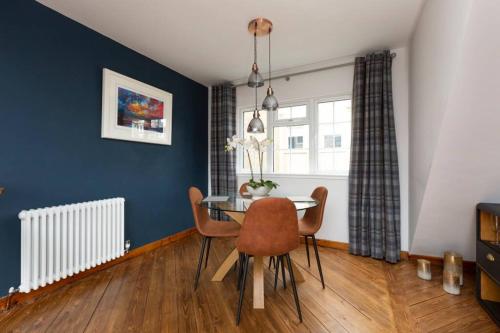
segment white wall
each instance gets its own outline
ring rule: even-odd
[[[319,238],[348,243],[348,177],[310,176],[265,175],[281,185],[275,193],[280,194],[309,195],[315,187],[322,185],[327,187],[329,191],[323,226],[317,236]],[[401,236],[402,250],[408,250],[408,210],[409,144],[408,119],[409,99],[408,74],[409,70],[408,53],[406,47],[393,50],[397,55],[393,62],[393,89],[397,140],[400,172],[401,194]],[[349,65],[317,72],[294,76],[288,81],[283,79],[273,80],[274,91],[280,102],[302,99],[350,95],[352,91],[353,77],[353,66]],[[237,107],[250,107],[254,102],[253,90],[245,86],[237,87]],[[239,185],[249,179],[246,175],[238,175],[238,181]],[[261,88],[260,99],[265,91]]]
[[[434,152],[428,167],[428,176],[425,183],[411,248],[411,252],[439,256],[447,249],[452,249],[463,253],[465,259],[475,259],[475,204],[479,202],[500,202],[500,44],[497,39],[500,32],[500,2],[495,0],[467,1],[448,0],[437,6],[434,1],[428,1],[417,27],[412,49],[412,59],[418,56],[422,49],[432,47],[437,29],[448,24],[442,18],[456,20],[455,33],[449,33],[447,39],[462,39],[453,50],[439,48],[433,52],[442,52],[438,56],[430,57],[424,62],[412,62],[412,73],[445,65],[448,56],[457,62],[454,69],[446,73],[448,82],[446,89],[440,92],[446,100],[443,106],[435,101],[428,106],[440,114],[441,120],[435,134],[436,138],[431,148]],[[412,102],[411,144],[420,145],[416,138],[426,136],[424,122],[429,122],[425,105]],[[412,94],[412,98],[425,99],[434,95],[432,87],[435,76],[412,76],[411,85],[418,93]],[[428,29],[433,31],[424,34],[420,32]],[[412,179],[416,176],[412,167]],[[442,43],[457,43],[447,40]]]
[[[456,74],[465,27],[465,23],[470,1],[442,0],[440,1],[427,1],[424,6],[413,36],[410,49],[410,78],[411,96],[410,103],[411,107],[410,118],[410,166],[410,240],[413,238],[434,154],[437,144],[441,126],[441,122],[445,112],[452,83]]]

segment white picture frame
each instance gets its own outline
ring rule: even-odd
[[[115,139],[165,145],[171,145],[172,123],[172,107],[173,95],[170,93],[134,79],[104,68],[103,73],[102,110],[101,138]]]

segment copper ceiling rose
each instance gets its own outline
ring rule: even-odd
[[[269,19],[261,17],[259,17],[250,21],[248,25],[248,30],[253,36],[254,32],[257,36],[264,36],[269,34],[272,30],[273,25],[271,21]]]

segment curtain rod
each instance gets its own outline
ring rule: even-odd
[[[349,62],[338,64],[322,67],[306,70],[299,71],[288,74],[284,74],[275,76],[271,76],[273,80],[284,78],[291,78],[289,77],[300,75],[312,73],[321,71],[335,68],[339,68],[354,65],[354,61],[349,61]],[[233,87],[238,87],[247,85],[246,81],[241,83],[235,84],[234,83]],[[392,54],[391,52],[391,56],[394,60],[397,54],[393,52]],[[268,81],[269,78],[268,78],[263,81]]]

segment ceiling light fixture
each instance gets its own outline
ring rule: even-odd
[[[249,74],[247,85],[250,87],[260,87],[264,85],[264,80],[259,72],[259,69],[257,63],[257,36],[258,24],[258,19],[257,19],[250,21],[248,28],[251,33],[253,32],[254,40],[254,62],[252,66],[250,76]]]
[[[277,98],[274,96],[274,92],[271,85],[272,76],[271,73],[271,38],[272,26],[270,26],[269,29],[268,38],[269,44],[268,48],[269,54],[269,75],[268,79],[269,81],[269,85],[267,90],[267,94],[262,104],[262,108],[269,111],[275,111],[278,109],[279,105]]]
[[[278,107],[278,102],[273,93],[271,85],[271,64],[270,57],[271,53],[270,49],[271,45],[270,35],[273,26],[271,21],[265,18],[256,18],[249,22],[248,27],[248,31],[254,36],[254,62],[252,66],[252,71],[249,76],[247,84],[250,87],[255,89],[255,107],[252,119],[248,125],[247,130],[248,133],[264,133],[264,126],[263,122],[260,118],[257,101],[258,99],[257,88],[264,85],[264,80],[259,72],[259,69],[257,63],[257,36],[262,36],[269,35],[269,86],[267,91],[267,95],[262,104],[263,109],[270,110],[276,110]]]
[[[255,107],[252,120],[249,123],[247,128],[247,132],[250,133],[264,133],[264,125],[261,119],[260,118],[260,113],[259,115],[257,100],[258,100],[257,95],[257,86],[254,88],[255,92]]]

